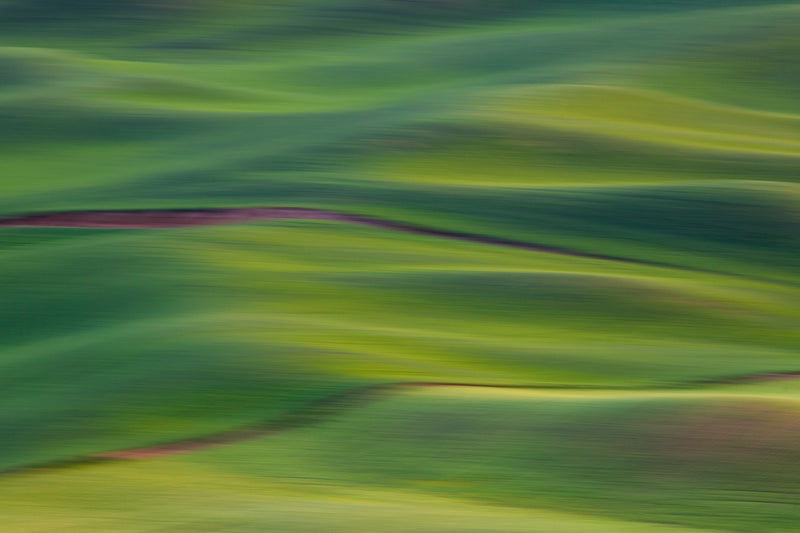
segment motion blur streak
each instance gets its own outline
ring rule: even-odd
[[[800,2],[749,0],[127,0],[0,0],[0,435],[0,532],[180,532],[581,533],[796,532],[800,518],[800,90]]]

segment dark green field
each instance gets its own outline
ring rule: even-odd
[[[194,0],[0,0],[0,443],[0,532],[254,532],[585,533],[794,532],[800,529],[800,119],[800,3],[724,0],[470,0]],[[220,208],[300,208],[337,215],[211,222]],[[90,222],[115,215],[155,226],[159,217],[196,217],[188,227],[135,227]]]

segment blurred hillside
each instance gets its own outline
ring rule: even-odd
[[[796,506],[800,353],[800,3],[755,1],[281,0],[188,1],[0,0],[0,268],[3,303],[0,314],[0,467],[7,531],[523,531],[584,532],[795,531],[800,515]],[[260,217],[220,209],[293,208]]]

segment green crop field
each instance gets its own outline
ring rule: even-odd
[[[469,0],[161,0],[0,0],[0,517],[0,532],[236,532],[603,533],[796,532],[800,523],[800,32],[800,3],[739,0]]]

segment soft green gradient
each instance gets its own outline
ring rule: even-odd
[[[791,422],[798,414],[797,396],[748,398],[732,393],[704,391],[692,394],[513,392],[459,388],[415,391],[390,397],[320,425],[251,444],[199,453],[181,461],[268,479],[304,480],[311,485],[354,484],[446,495],[469,496],[481,501],[510,503],[522,507],[547,506],[565,510],[704,527],[729,531],[793,531],[799,514],[792,497],[797,489],[797,426]]]
[[[223,462],[191,463],[170,459],[134,464],[104,464],[7,478],[0,490],[4,503],[4,527],[10,531],[29,533],[54,529],[72,533],[118,531],[124,533],[151,531],[222,531],[234,533],[251,533],[267,531],[349,533],[356,531],[454,533],[550,531],[564,533],[707,533],[714,530],[625,521],[596,516],[539,509],[524,509],[478,503],[464,499],[439,497],[432,494],[372,487],[365,488],[350,484],[319,484],[312,481],[271,480],[226,468]]]
[[[800,289],[742,278],[506,249],[329,222],[277,222],[258,225],[168,230],[5,229],[2,233],[7,246],[0,271],[4,281],[2,398],[18,407],[1,412],[14,437],[4,440],[3,464],[11,466],[118,448],[139,446],[280,419],[281,415],[338,392],[369,384],[424,381],[570,387],[664,387],[738,376],[796,370]]]
[[[799,101],[800,3],[747,0],[608,0],[568,2],[520,0],[376,0],[210,1],[0,0],[0,217],[50,211],[278,206],[330,209],[453,232],[538,244],[629,260],[587,259],[331,222],[286,221],[162,230],[0,228],[0,469],[8,471],[0,481],[2,531],[184,531],[655,532],[684,531],[790,532],[796,530],[798,385],[790,380],[756,383],[738,377],[800,372],[800,106]],[[275,432],[271,437],[179,457],[25,470],[102,453],[190,439],[253,426]],[[521,386],[528,389],[408,388],[395,384],[428,383]]]

